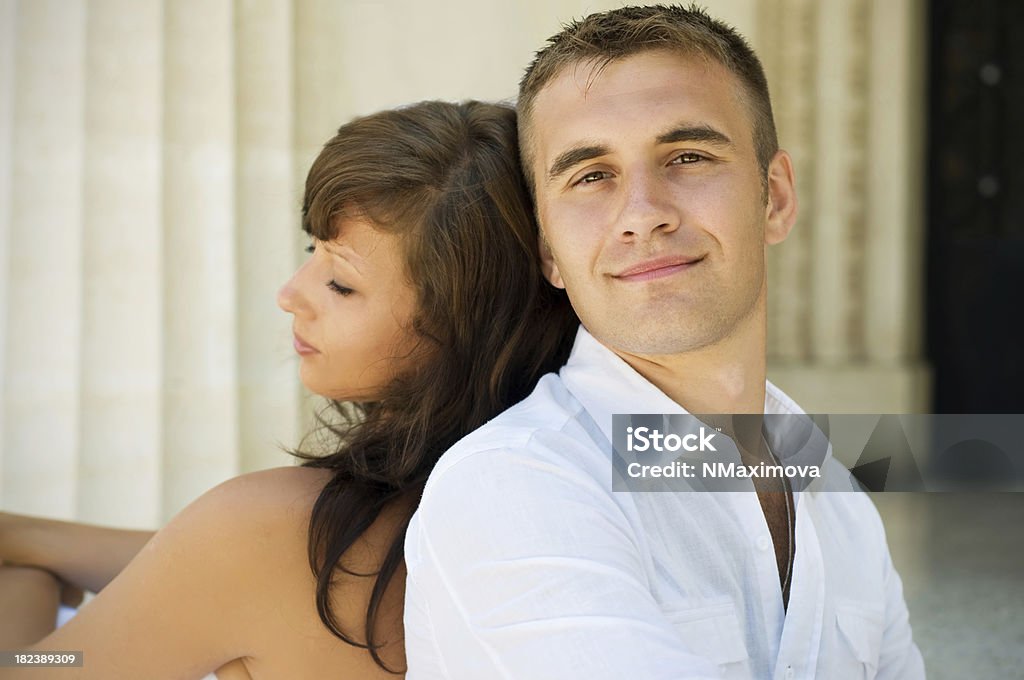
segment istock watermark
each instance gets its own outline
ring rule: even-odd
[[[702,425],[699,429],[699,433],[691,433],[683,435],[672,433],[665,435],[658,431],[647,427],[634,428],[630,426],[626,428],[627,436],[627,447],[629,451],[642,452],[652,450],[660,452],[667,451],[673,452],[683,450],[691,452],[700,451],[716,451],[711,441],[716,433],[709,433]]]
[[[785,479],[793,490],[824,491],[1024,491],[1024,414],[965,415],[907,414],[773,414],[763,415],[615,414],[612,425],[613,490],[620,491],[733,491],[769,488],[763,480]]]

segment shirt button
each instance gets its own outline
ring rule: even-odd
[[[792,666],[788,666],[786,670],[785,675],[786,680],[791,680],[794,678],[795,674],[793,669]]]
[[[762,551],[769,551],[772,547],[772,542],[770,538],[766,536],[762,536],[757,539],[756,544],[757,548]]]

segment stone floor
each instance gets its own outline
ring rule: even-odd
[[[915,639],[923,655],[930,680],[993,680],[1024,679],[1024,493],[954,494],[927,493],[915,494],[884,493],[872,495],[886,525],[891,554],[902,579]]]

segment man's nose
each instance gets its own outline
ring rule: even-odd
[[[624,183],[623,190],[622,207],[618,222],[621,238],[628,240],[649,238],[657,231],[668,233],[677,229],[680,222],[679,210],[673,203],[670,188],[666,183],[666,179],[649,170],[641,170],[632,172]]]

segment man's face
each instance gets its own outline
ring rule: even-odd
[[[751,120],[736,77],[715,61],[654,50],[613,62],[597,74],[589,63],[568,67],[537,95],[530,124],[532,160],[538,215],[545,242],[545,273],[554,285],[564,287],[585,327],[600,341],[617,351],[640,355],[678,354],[713,345],[745,326],[756,324],[765,300],[765,244],[786,236],[770,216],[753,144]]]

